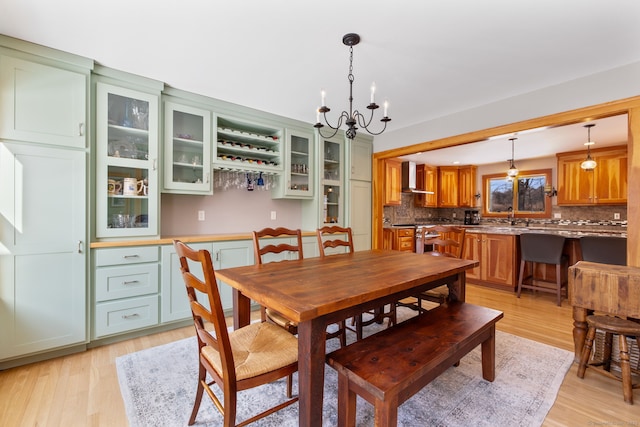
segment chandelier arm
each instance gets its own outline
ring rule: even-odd
[[[353,113],[357,120],[359,126],[370,134],[373,135],[380,135],[385,131],[387,124],[389,120],[380,120],[385,124],[382,130],[378,132],[372,132],[369,128],[372,122],[374,113],[374,109],[371,109],[371,116],[368,122],[365,125],[365,120],[364,115],[357,110]]]
[[[327,119],[326,114],[326,112],[323,113],[325,123],[326,123],[329,128],[333,129],[334,132],[330,135],[324,135],[321,131],[321,127],[323,126],[317,126],[318,131],[321,136],[326,139],[333,138],[331,137],[335,136],[341,127],[344,120],[348,119],[348,113],[344,111],[343,111],[338,118],[338,121],[336,126],[335,127],[331,125]]]

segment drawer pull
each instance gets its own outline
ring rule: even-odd
[[[133,255],[124,255],[123,257],[124,259],[139,258],[139,255],[135,254]]]
[[[126,285],[130,285],[135,284],[140,282],[137,280],[133,280],[131,281],[123,281],[122,284],[126,286]]]
[[[122,315],[122,318],[125,319],[130,319],[134,318],[139,317],[139,314],[137,313],[132,313],[134,314],[126,315]]]

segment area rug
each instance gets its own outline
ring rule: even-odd
[[[496,378],[493,383],[482,379],[480,347],[474,350],[461,360],[460,366],[450,368],[398,408],[398,426],[540,426],[555,400],[559,388],[573,361],[574,353],[498,331],[496,335]],[[197,343],[194,337],[122,356],[116,359],[118,377],[130,427],[186,426],[192,408],[197,382]],[[261,408],[281,402],[285,395],[285,381],[280,381],[240,393],[239,397],[237,423],[257,413]],[[337,374],[326,364],[323,415],[323,426],[337,426]],[[293,427],[298,425],[298,405],[294,404],[257,422],[255,426]],[[222,426],[222,418],[205,393],[196,421],[196,426]],[[358,397],[357,408],[357,426],[373,426],[373,407]],[[399,308],[399,319],[411,315],[411,310]],[[327,352],[337,348],[336,339],[327,342]],[[374,333],[376,328],[368,328],[369,333]]]

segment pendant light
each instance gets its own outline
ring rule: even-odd
[[[511,180],[515,179],[519,172],[517,168],[514,163],[514,141],[518,138],[510,138],[511,143],[512,147],[512,154],[510,162],[510,166],[507,172],[507,179],[511,181]]]
[[[594,144],[591,140],[590,136],[590,132],[591,128],[595,126],[595,124],[588,124],[584,126],[588,129],[588,141],[583,145],[587,145],[587,157],[581,164],[581,168],[586,171],[593,171],[597,165],[596,161],[591,158],[590,153],[590,146]]]

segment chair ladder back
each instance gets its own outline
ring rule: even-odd
[[[422,235],[422,241],[424,245],[433,245],[433,251],[429,252],[430,255],[441,256],[446,256],[450,257],[461,258],[464,252],[464,248],[466,229],[461,227],[449,226],[435,226],[431,227],[423,227],[421,231]],[[425,238],[425,235],[438,233],[438,237],[429,238]]]
[[[258,264],[263,264],[263,255],[271,253],[272,254],[278,254],[283,252],[296,253],[298,254],[298,259],[304,259],[301,230],[300,229],[294,230],[281,227],[276,228],[266,228],[259,231],[253,231],[252,234],[254,245],[254,250],[255,262]],[[267,244],[261,247],[260,244],[262,238],[274,238],[277,237],[289,237],[297,239],[295,245],[289,243],[271,244]]]
[[[210,253],[206,250],[193,250],[180,241],[174,239],[174,245],[180,261],[180,268],[185,284],[196,331],[199,347],[210,346],[220,354],[223,371],[221,377],[235,382],[235,367],[228,332]],[[199,279],[190,271],[189,260],[200,265],[202,269],[204,280]],[[198,300],[196,290],[207,295],[208,301],[211,308],[210,310]],[[215,331],[215,338],[205,327],[205,322],[211,323]]]
[[[354,251],[352,232],[351,227],[329,226],[325,226],[316,230],[316,232],[320,256],[322,257],[326,256],[325,249],[329,248],[346,247],[349,253],[355,252]],[[342,239],[337,236],[345,236],[345,239]]]

